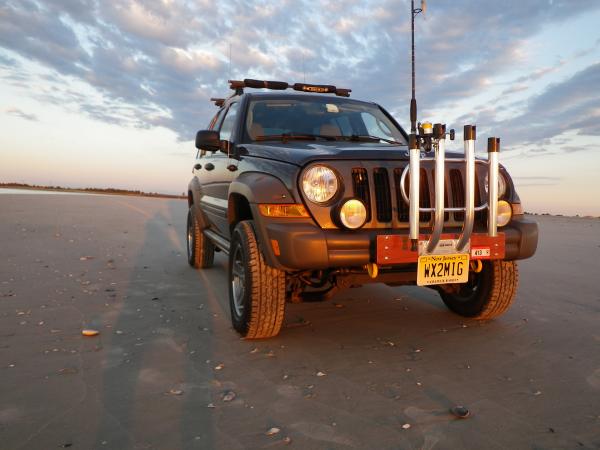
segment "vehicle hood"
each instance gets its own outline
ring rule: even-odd
[[[303,166],[311,162],[321,160],[409,160],[408,147],[404,145],[395,145],[374,143],[322,142],[289,142],[287,143],[249,144],[241,145],[246,149],[245,153],[249,156],[285,162],[300,166]],[[447,152],[447,157],[462,157],[462,153]],[[432,152],[426,156],[433,156]]]

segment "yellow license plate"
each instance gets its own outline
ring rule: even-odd
[[[451,283],[464,283],[468,281],[469,267],[469,254],[444,254],[442,255],[429,255],[419,256],[418,263],[417,285],[422,286]]]

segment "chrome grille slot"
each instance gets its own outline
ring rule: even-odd
[[[476,207],[482,204],[481,193],[478,175],[476,171],[475,178],[475,183],[474,202]],[[484,208],[484,210],[478,211],[475,212],[475,217],[474,219],[475,223],[483,224],[487,224],[487,212]]]
[[[352,181],[354,196],[359,199],[364,203],[366,208],[367,214],[366,222],[368,223],[371,219],[371,208],[370,193],[367,170],[363,168],[353,168],[352,171]]]
[[[395,190],[397,201],[398,221],[408,223],[409,219],[409,207],[408,203],[404,201],[400,191],[400,184],[403,168],[396,168],[394,171],[394,176]],[[431,207],[431,202],[428,177],[426,169],[422,168],[419,170],[420,176],[420,207],[425,208]],[[423,223],[428,223],[431,219],[431,213],[427,212],[421,212],[419,215],[419,221]],[[407,193],[410,188],[410,179],[408,176],[405,180],[405,189]]]
[[[375,194],[376,210],[376,217],[379,222],[390,222],[392,219],[392,208],[390,187],[388,173],[386,168],[375,168],[373,172],[373,178]]]
[[[452,201],[452,207],[465,207],[465,193],[464,188],[463,177],[461,171],[457,169],[451,169],[449,173],[450,183],[451,187]],[[464,221],[465,217],[464,212],[454,212],[454,221]]]
[[[420,207],[425,208],[431,208],[431,201],[429,183],[426,170],[421,168],[420,173],[421,184],[420,187]],[[432,217],[432,213],[422,212],[421,211],[419,221],[422,222],[430,222]]]
[[[408,222],[409,218],[409,207],[408,203],[403,200],[400,190],[401,177],[403,168],[394,168],[394,183],[397,202],[397,208],[398,220],[401,222]],[[409,177],[406,180],[406,191],[409,192]]]

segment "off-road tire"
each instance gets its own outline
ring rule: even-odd
[[[188,262],[191,266],[197,269],[208,268],[213,266],[215,249],[214,245],[203,233],[195,216],[193,206],[188,209],[186,238]]]
[[[518,284],[518,268],[515,261],[483,261],[482,271],[479,273],[469,272],[469,282],[460,286],[458,293],[452,293],[442,288],[438,290],[443,301],[450,310],[462,316],[483,320],[488,320],[499,316],[508,310],[515,298]]]
[[[285,272],[267,265],[258,244],[254,227],[252,221],[242,221],[236,225],[233,232],[229,258],[229,291],[232,325],[241,335],[248,339],[270,338],[277,335],[281,328],[284,316],[286,280]],[[243,292],[236,291],[235,279],[238,287],[243,286]],[[236,308],[235,294],[238,299],[238,304],[243,306]],[[241,281],[240,270],[243,274],[243,281]]]

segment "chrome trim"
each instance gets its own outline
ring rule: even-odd
[[[200,200],[201,203],[204,203],[209,205],[218,207],[222,209],[227,209],[228,207],[228,200],[214,197],[206,195],[203,195]]]
[[[456,245],[457,251],[462,251],[469,242],[472,233],[474,221],[474,192],[475,179],[474,140],[466,140],[464,142],[465,160],[466,158],[465,167],[465,218],[462,233]]]
[[[226,254],[228,255],[230,250],[230,246],[228,241],[219,235],[215,232],[209,229],[206,229],[202,231],[205,236]]]
[[[444,223],[444,210],[445,206],[444,202],[445,182],[445,138],[443,137],[437,141],[435,151],[435,177],[434,181],[435,191],[435,218],[432,233],[427,245],[427,252],[432,253],[434,252],[442,234]]]
[[[498,152],[496,151],[488,152],[488,202],[489,206],[488,213],[488,235],[491,237],[497,237],[497,221],[498,199]]]
[[[400,190],[402,197],[406,203],[410,205],[409,197],[406,194],[404,186],[405,186],[405,180],[409,170],[408,164],[404,169],[400,179]],[[444,208],[444,212],[465,212],[465,208],[461,207],[448,207]],[[489,206],[487,202],[474,208],[474,211],[477,212],[484,210]],[[446,161],[457,162],[464,162],[467,160],[460,158],[447,158]],[[419,208],[419,212],[434,212],[436,208]],[[431,158],[424,158],[419,161],[430,161],[435,160]],[[487,164],[487,162],[476,160],[475,163],[478,164]]]

